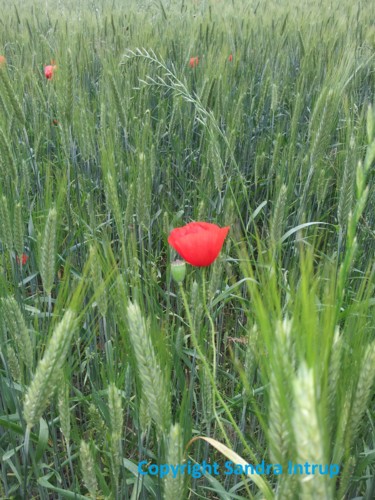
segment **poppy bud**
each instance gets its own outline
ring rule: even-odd
[[[23,253],[21,257],[20,258],[17,254],[16,256],[16,260],[17,264],[22,264],[23,267],[27,262],[28,258],[29,258],[27,254]]]
[[[49,80],[52,79],[55,69],[56,71],[57,66],[55,65],[48,65],[44,67],[44,73],[45,77]]]
[[[193,68],[197,66],[199,62],[199,58],[197,57],[191,57],[189,63],[190,67]]]
[[[186,263],[181,260],[177,260],[171,263],[171,271],[173,279],[178,283],[182,282],[184,280],[186,273]]]

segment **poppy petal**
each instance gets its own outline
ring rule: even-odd
[[[190,264],[194,266],[208,266],[213,263],[219,254],[229,230],[229,226],[222,228],[214,224],[203,222],[192,222],[183,227],[172,230],[168,239],[168,243]]]

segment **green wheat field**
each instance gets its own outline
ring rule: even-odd
[[[0,0],[0,401],[0,499],[57,499],[170,500],[203,499],[312,500],[375,499],[375,3],[371,0]],[[229,230],[218,256],[205,266],[185,264],[186,275],[178,280],[171,265],[182,257],[168,242],[171,231],[193,222],[210,223]],[[188,253],[197,259],[204,250],[197,236]],[[219,245],[208,235],[206,245]]]

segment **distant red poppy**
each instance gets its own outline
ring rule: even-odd
[[[4,66],[6,64],[6,60],[5,56],[1,55],[0,56],[0,67]]]
[[[233,56],[231,53],[228,58],[228,61],[231,62],[232,62],[233,58]]]
[[[20,259],[18,255],[16,255],[16,260],[17,264],[23,263],[21,264],[24,265],[25,265],[28,259],[29,258],[27,254],[23,253]]]
[[[59,121],[56,119],[54,119],[53,118],[52,123],[54,126],[58,126],[59,125]]]
[[[230,228],[229,226],[222,228],[214,224],[203,222],[192,222],[182,227],[173,229],[168,238],[168,242],[190,265],[201,267],[211,265],[217,258],[222,248],[225,239]]]
[[[197,57],[191,57],[189,63],[190,67],[193,68],[197,66],[199,62],[199,58]]]
[[[57,66],[55,65],[48,65],[44,67],[44,73],[45,77],[49,80],[52,79],[54,72],[57,68]]]

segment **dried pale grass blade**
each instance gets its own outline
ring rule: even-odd
[[[197,436],[190,440],[186,447],[189,448],[192,443],[199,439],[204,440],[216,449],[230,460],[235,464],[240,464],[244,469],[248,464],[245,460],[232,450],[215,439],[202,436]],[[262,477],[255,473],[248,472],[246,475],[250,477],[263,494],[266,500],[271,500],[274,498],[274,494]]]

